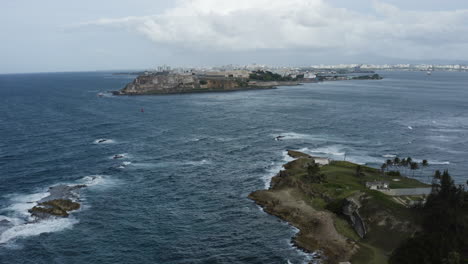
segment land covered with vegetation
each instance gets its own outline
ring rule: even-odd
[[[336,263],[344,261],[355,263],[440,263],[451,254],[452,258],[465,256],[460,247],[467,246],[463,238],[446,240],[427,234],[433,227],[429,225],[429,217],[444,217],[435,210],[426,208],[435,206],[453,208],[449,201],[441,202],[438,195],[432,194],[428,197],[426,205],[415,208],[400,202],[396,199],[377,190],[372,190],[366,187],[366,182],[387,181],[390,189],[407,188],[427,188],[431,186],[413,179],[402,176],[398,173],[373,168],[344,161],[334,161],[322,166],[316,163],[314,157],[295,151],[287,151],[295,160],[284,165],[284,170],[280,171],[272,180],[270,188],[253,192],[249,196],[267,212],[279,217],[297,227],[300,231],[292,240],[297,246],[307,251],[322,252],[324,263]],[[435,257],[439,262],[400,261],[413,251],[420,252],[434,249],[429,246],[423,249],[420,244],[434,239],[441,241],[450,241],[452,250],[447,249]],[[439,229],[439,236],[447,228],[454,232],[459,231],[466,216],[459,208],[440,212],[456,216],[456,220],[446,220],[440,222],[449,225]],[[458,188],[458,193],[465,193],[448,200],[466,201],[466,193]],[[456,189],[452,181],[451,193]],[[445,185],[447,180],[439,180]]]
[[[297,75],[293,77],[294,76],[289,75],[287,76],[283,76],[279,74],[268,71],[257,70],[259,71],[254,71],[249,75],[249,79],[251,80],[266,81],[296,81],[300,80],[304,78],[304,74]]]

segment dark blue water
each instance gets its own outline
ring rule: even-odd
[[[343,81],[282,88],[273,90],[221,93],[131,97],[95,96],[99,92],[121,88],[133,78],[128,76],[114,76],[108,73],[73,73],[0,75],[0,263],[288,263],[302,263],[309,257],[290,246],[290,238],[295,232],[290,226],[263,212],[251,201],[246,198],[251,191],[265,187],[284,161],[284,150],[291,148],[338,159],[346,159],[375,166],[394,155],[430,160],[431,168],[415,174],[424,180],[431,169],[448,168],[459,184],[467,181],[468,127],[468,73],[436,72],[430,77],[421,72],[383,72],[384,81]],[[82,190],[80,199],[83,207],[68,218],[35,222],[31,223],[27,211],[38,200],[46,195],[48,187],[59,184],[73,184],[84,183],[90,187]],[[286,136],[281,142],[272,140],[279,135]],[[123,159],[112,159],[114,154],[123,154]],[[101,145],[95,142],[99,139],[109,139]]]

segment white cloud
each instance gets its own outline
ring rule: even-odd
[[[373,1],[374,13],[360,13],[347,9],[334,7],[322,0],[238,0],[234,1],[214,0],[180,0],[175,7],[155,16],[129,17],[114,19],[102,19],[85,23],[89,26],[115,26],[137,31],[156,43],[180,46],[187,48],[210,50],[226,50],[231,51],[301,49],[316,52],[323,50],[337,49],[347,53],[368,53],[414,58],[421,58],[443,52],[456,59],[460,50],[447,50],[454,47],[466,49],[468,46],[468,10],[440,11],[406,11],[380,1]]]

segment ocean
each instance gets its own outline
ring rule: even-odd
[[[293,247],[290,239],[298,231],[286,223],[265,213],[246,197],[250,192],[267,187],[270,179],[289,158],[284,154],[287,149],[301,150],[308,153],[377,167],[388,158],[410,156],[415,160],[428,159],[430,167],[415,172],[414,177],[427,182],[435,169],[448,169],[458,184],[468,180],[468,72],[434,72],[430,77],[424,72],[384,72],[379,72],[385,79],[377,81],[343,81],[305,84],[301,86],[265,90],[156,96],[96,96],[100,92],[120,89],[135,76],[113,75],[109,72],[21,74],[0,75],[0,263],[304,263],[314,257]],[[86,184],[77,197],[83,207],[66,218],[34,221],[27,211],[41,198],[47,196],[49,186]]]

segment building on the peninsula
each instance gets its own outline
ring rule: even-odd
[[[372,190],[388,189],[389,187],[389,183],[385,181],[374,181],[370,182],[366,182],[366,187]]]

